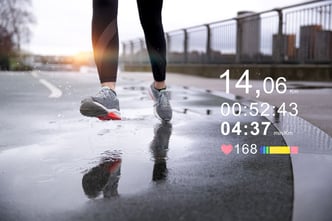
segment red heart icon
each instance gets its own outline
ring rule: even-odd
[[[222,144],[221,147],[221,151],[226,155],[230,154],[231,153],[233,149],[233,145],[231,144]]]

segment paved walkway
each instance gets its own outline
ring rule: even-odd
[[[218,79],[206,79],[169,74],[168,79],[175,119],[169,124],[162,124],[153,116],[152,103],[146,92],[152,76],[148,73],[120,73],[117,91],[119,97],[123,120],[105,122],[81,116],[77,110],[83,97],[96,93],[98,82],[96,73],[27,72],[21,73],[6,72],[0,74],[1,108],[0,117],[0,221],[24,220],[28,221],[79,220],[131,220],[285,220],[291,221],[316,220],[329,220],[332,215],[331,207],[332,159],[331,136],[301,118],[278,114],[269,109],[267,117],[251,116],[252,110],[245,109],[255,100],[223,93],[222,81]],[[275,155],[265,154],[274,149],[266,146],[298,146],[298,154]],[[221,116],[221,103],[235,107],[233,115]],[[292,96],[315,91],[298,89],[299,85],[292,83]],[[274,96],[276,105],[289,100],[285,97]],[[255,89],[262,87],[260,82],[253,82]],[[323,89],[319,94],[330,93],[329,89]],[[322,108],[319,117],[329,110]]]

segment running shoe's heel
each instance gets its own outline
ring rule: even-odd
[[[121,120],[120,108],[119,107],[119,102],[116,96],[115,92],[114,92],[110,89],[106,87],[103,87],[98,93],[96,96],[87,98],[83,100],[82,100],[81,104],[80,109],[81,114],[88,117],[96,117],[101,120]]]

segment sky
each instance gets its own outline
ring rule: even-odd
[[[36,23],[31,26],[32,34],[30,43],[22,45],[24,49],[36,54],[51,55],[74,55],[80,52],[88,51],[92,51],[91,35],[92,0],[32,0],[32,11],[36,19]],[[238,11],[253,11],[257,12],[304,2],[303,0],[280,0],[276,1],[258,0],[232,0],[228,1],[218,0],[164,0],[163,13],[163,21],[165,32],[227,19],[235,17]],[[119,0],[118,19],[119,32],[120,42],[143,37],[143,33],[139,21],[136,0]]]

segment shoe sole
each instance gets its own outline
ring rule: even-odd
[[[87,103],[83,103],[80,108],[80,113],[85,116],[90,117],[96,117],[100,119],[101,120],[121,120],[121,116],[119,111],[115,109],[108,109],[96,102],[85,102]]]

